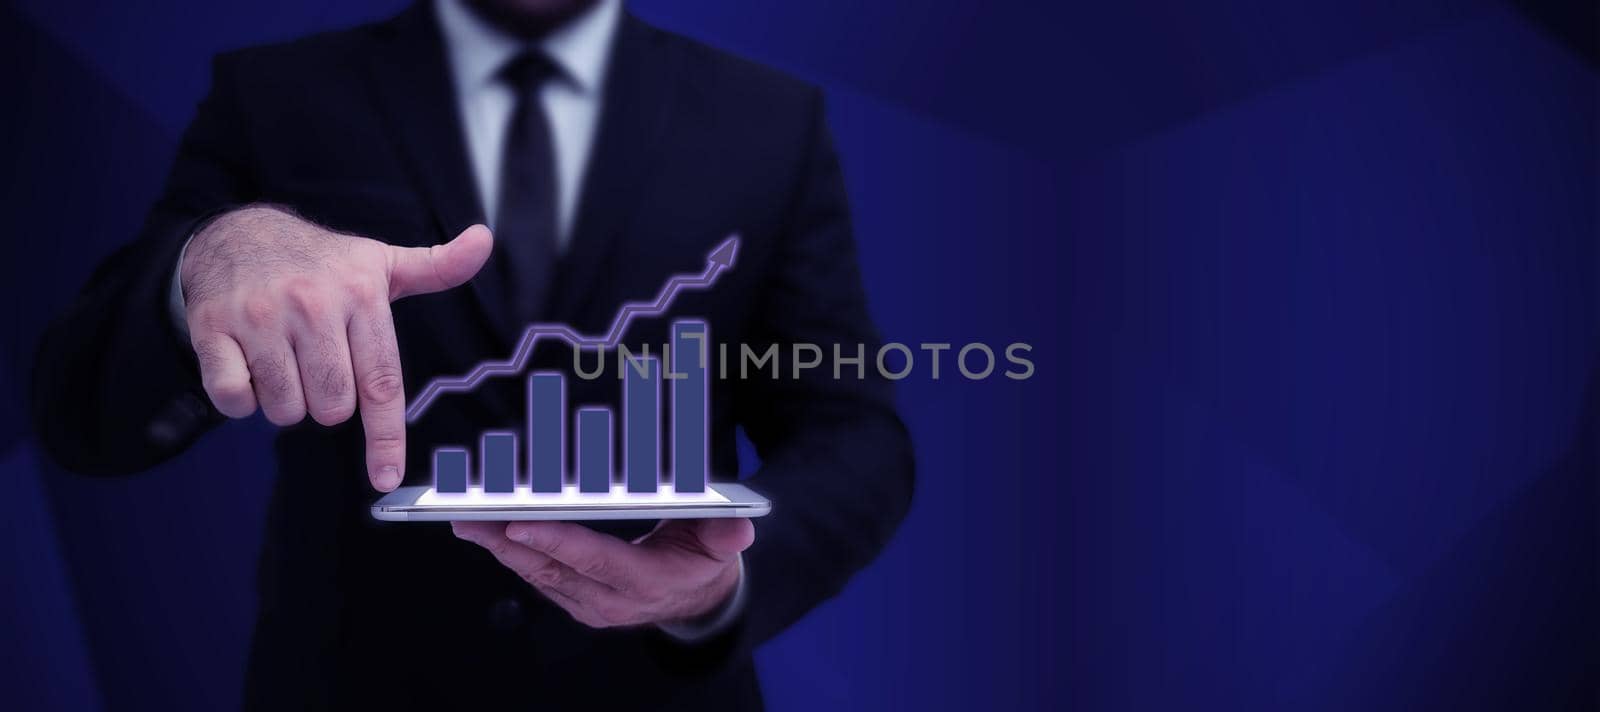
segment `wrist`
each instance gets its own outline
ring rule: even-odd
[[[733,565],[728,567],[710,589],[705,599],[708,604],[698,608],[698,612],[683,618],[658,624],[659,629],[681,642],[697,642],[713,636],[727,629],[739,618],[745,606],[748,593],[748,587],[742,554]]]
[[[196,223],[179,254],[177,269],[175,273],[175,282],[180,303],[185,303],[190,290],[190,285],[195,276],[199,255],[216,235],[226,230],[232,218],[253,208],[250,206],[228,208],[216,211]]]
[[[240,209],[234,205],[214,210],[191,223],[180,247],[176,258],[173,262],[169,280],[170,284],[167,301],[170,321],[184,341],[188,342],[189,334],[186,315],[187,311],[186,288],[186,266],[189,262],[191,249],[202,233],[219,220]]]

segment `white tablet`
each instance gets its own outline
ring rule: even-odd
[[[582,493],[572,484],[559,493],[535,493],[525,486],[515,488],[511,493],[486,493],[479,487],[470,487],[466,493],[441,493],[424,486],[402,487],[386,495],[372,506],[371,513],[377,519],[387,521],[436,521],[609,520],[700,518],[760,517],[770,513],[771,504],[767,499],[739,483],[710,483],[703,493],[676,493],[668,485],[652,493],[630,493],[619,483],[606,493]]]

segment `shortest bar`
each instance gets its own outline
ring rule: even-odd
[[[434,450],[435,491],[442,493],[465,493],[467,489],[467,477],[469,466],[469,455],[465,448],[443,447]]]
[[[582,407],[576,413],[577,463],[579,491],[585,493],[609,493],[612,478],[611,457],[612,451],[611,430],[612,414],[607,407]]]
[[[511,493],[515,489],[516,437],[514,433],[493,431],[482,434],[480,449],[481,482],[485,493]]]

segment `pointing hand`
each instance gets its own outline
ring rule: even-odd
[[[195,235],[187,249],[179,273],[185,301],[187,323],[208,396],[219,411],[235,419],[251,415],[259,405],[270,422],[283,427],[301,421],[308,412],[316,422],[330,426],[349,419],[359,407],[365,435],[368,474],[374,488],[387,492],[400,484],[405,466],[405,406],[399,353],[389,304],[402,297],[446,290],[467,282],[489,258],[493,239],[485,226],[471,226],[447,244],[423,248],[394,247],[375,240],[334,232],[271,206],[250,206],[224,214]]]

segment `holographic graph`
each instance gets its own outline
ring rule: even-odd
[[[672,322],[667,371],[658,357],[630,356],[622,374],[622,478],[628,493],[656,493],[661,487],[661,381],[670,383],[672,492],[704,493],[709,460],[709,329],[704,320],[684,319]],[[494,429],[483,433],[478,444],[479,479],[484,494],[517,492],[519,439],[525,446],[525,473],[532,493],[562,493],[566,477],[567,391],[564,373],[539,371],[527,374],[525,433]],[[603,335],[582,335],[564,324],[533,324],[524,331],[510,359],[485,362],[461,376],[435,379],[425,387],[407,409],[407,422],[415,422],[443,394],[471,392],[489,378],[521,375],[540,339],[562,341],[577,349],[614,349],[634,318],[663,316],[681,291],[709,288],[734,263],[740,238],[734,234],[708,253],[706,268],[700,273],[671,276],[652,301],[625,303]],[[579,406],[573,416],[576,491],[583,493],[611,492],[614,413],[606,406]],[[443,494],[468,492],[472,457],[466,446],[441,446],[432,453],[436,491]]]

